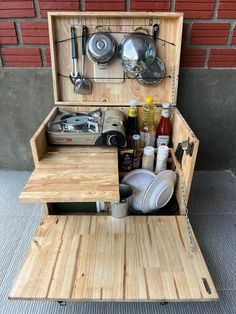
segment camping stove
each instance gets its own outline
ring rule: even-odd
[[[48,138],[48,143],[56,145],[96,145],[103,146],[103,145],[124,147],[126,144],[124,121],[125,118],[123,113],[119,110],[113,110],[103,111],[100,109],[90,112],[67,112],[59,108],[59,113],[54,120],[48,124],[47,132]]]

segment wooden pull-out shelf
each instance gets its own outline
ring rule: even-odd
[[[11,291],[10,298],[15,299],[75,300],[106,300],[139,301],[158,300],[162,301],[213,300],[218,297],[214,286],[195,238],[194,243],[195,248],[194,253],[190,253],[186,221],[186,217],[168,216],[153,216],[145,217],[131,216],[121,219],[114,219],[109,216],[45,216],[38,228],[31,244],[30,248]]]
[[[39,161],[28,182],[20,195],[19,200],[26,202],[83,202],[106,201],[115,201],[119,200],[119,185],[118,162],[117,148],[109,147],[86,147],[78,146],[72,147],[64,146],[57,146],[53,147],[49,147],[43,158]]]

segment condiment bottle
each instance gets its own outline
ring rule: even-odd
[[[137,104],[136,100],[130,100],[130,106],[128,116],[127,126],[126,128],[127,146],[131,148],[132,146],[132,139],[133,135],[138,133],[139,131],[138,125],[137,108]]]
[[[157,148],[161,145],[166,145],[168,146],[171,134],[172,129],[171,126],[169,114],[169,109],[170,105],[168,104],[163,104],[163,106],[161,118],[156,131],[157,141]]]
[[[167,161],[169,153],[169,147],[165,145],[160,145],[158,148],[157,156],[156,161],[155,173],[158,174],[158,173],[167,169]]]
[[[132,170],[133,166],[133,150],[129,149],[124,149],[126,150],[121,150],[119,153],[119,171],[124,172],[128,172]]]
[[[154,147],[150,146],[146,146],[144,149],[144,151],[142,163],[142,168],[145,169],[152,171],[153,171],[154,161]]]
[[[155,146],[155,136],[156,138],[155,125],[154,120],[156,107],[153,103],[153,98],[151,97],[147,97],[144,105],[142,111],[142,124],[140,132],[141,141],[141,145],[142,147],[149,146]]]
[[[133,169],[139,169],[141,164],[141,160],[142,152],[140,149],[140,135],[136,134],[134,134],[133,137]]]

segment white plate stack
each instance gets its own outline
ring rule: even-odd
[[[165,170],[156,175],[152,172],[148,170],[142,169],[137,169],[129,173],[123,178],[122,183],[130,185],[133,189],[133,194],[131,199],[130,204],[131,209],[145,213],[148,213],[154,210],[164,207],[169,201],[172,197],[177,179],[177,176],[175,172],[171,170]]]

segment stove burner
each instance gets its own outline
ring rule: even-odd
[[[72,132],[79,133],[77,132],[90,133],[99,133],[99,124],[101,119],[102,113],[100,109],[95,111],[86,113],[82,112],[76,113],[70,113],[63,110],[60,110],[61,115],[59,116],[57,120],[52,122],[48,124],[48,130],[52,132]]]

